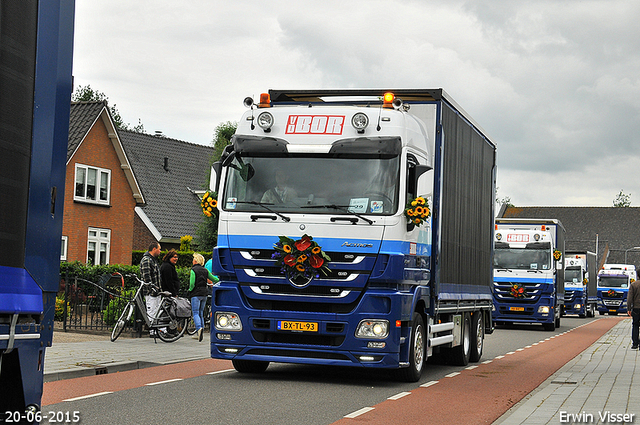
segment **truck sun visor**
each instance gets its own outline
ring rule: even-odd
[[[358,154],[373,155],[396,156],[400,154],[402,146],[399,138],[362,138],[346,139],[334,142],[330,151],[331,154]]]
[[[257,154],[266,154],[287,153],[287,149],[286,145],[289,143],[284,140],[270,137],[253,137],[249,136],[237,137],[233,137],[232,141],[236,154],[251,156]]]

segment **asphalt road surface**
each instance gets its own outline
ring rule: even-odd
[[[601,317],[594,319],[563,317],[560,328],[553,332],[543,331],[541,325],[524,325],[499,328],[491,335],[486,336],[483,357],[480,362],[467,367],[428,363],[419,383],[396,382],[388,371],[381,370],[283,364],[271,364],[264,374],[241,374],[234,371],[230,362],[211,359],[116,373],[44,383],[43,412],[78,413],[82,424],[220,424],[313,425],[369,423],[373,424],[490,423],[568,361],[586,348],[617,323],[615,318]]]

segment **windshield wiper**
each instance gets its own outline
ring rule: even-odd
[[[363,216],[348,209],[348,206],[343,206],[332,204],[326,204],[324,205],[307,205],[299,207],[301,208],[321,208],[334,209],[342,211],[355,216],[361,219],[371,225],[375,222]]]
[[[257,205],[278,216],[282,218],[285,222],[289,222],[290,218],[268,207],[267,205],[275,205],[271,203],[265,203],[254,201],[237,201],[237,203],[248,204],[253,205]]]

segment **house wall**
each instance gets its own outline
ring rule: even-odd
[[[111,230],[110,251],[109,264],[131,264],[131,256],[133,236],[134,210],[136,203],[131,189],[122,170],[116,153],[112,143],[108,136],[107,129],[102,119],[98,119],[67,165],[65,185],[63,231],[63,236],[68,236],[67,261],[79,261],[86,264],[87,258],[87,248],[88,228],[92,227]],[[111,170],[111,181],[110,202],[108,206],[91,204],[74,201],[75,183],[75,167],[77,163],[103,168]]]
[[[150,244],[156,240],[153,234],[138,215],[134,213],[133,240],[133,250],[147,250]],[[165,249],[165,245],[161,244],[162,249]]]

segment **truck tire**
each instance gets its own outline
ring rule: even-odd
[[[542,325],[544,330],[547,331],[554,331],[556,327],[555,324],[555,320],[550,323],[543,323]]]
[[[559,315],[558,317],[555,318],[555,328],[559,328],[560,327],[560,323],[561,319]]]
[[[587,317],[594,317],[595,315],[595,306],[594,304],[590,304],[587,311]]]
[[[232,363],[235,369],[240,373],[264,373],[269,365],[269,361],[261,361],[245,360],[233,359]]]
[[[468,313],[464,313],[462,326],[461,333],[461,338],[460,345],[456,346],[451,349],[451,359],[455,365],[464,366],[468,365],[470,357],[471,349],[471,325],[470,318]]]
[[[421,377],[425,360],[425,341],[426,343],[424,322],[422,316],[418,313],[414,311],[411,327],[411,335],[409,351],[409,367],[397,369],[397,378],[402,381],[407,382],[417,382]]]
[[[471,323],[471,328],[470,361],[475,363],[479,361],[481,357],[483,352],[484,334],[484,327],[483,312],[479,311],[473,313]]]

